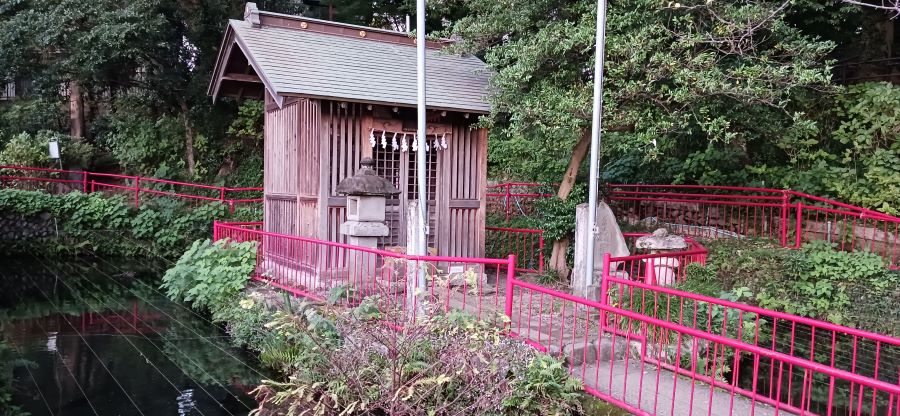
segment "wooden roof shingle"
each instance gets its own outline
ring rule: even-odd
[[[367,29],[380,36],[395,36],[404,42],[394,42],[357,36],[266,24],[266,18],[258,25],[246,20],[230,20],[224,43],[235,42],[223,45],[210,88],[210,94],[217,97],[227,58],[222,56],[239,47],[270,94],[279,102],[283,96],[300,96],[402,106],[415,106],[417,102],[416,69],[416,48],[403,34],[372,28],[338,24],[293,16],[270,14],[280,20],[287,18],[339,27],[346,32],[357,33]],[[491,111],[487,99],[490,75],[484,62],[471,55],[463,56],[450,54],[437,48],[429,47],[426,51],[427,107],[433,109],[485,113]],[[265,18],[266,12],[258,12]]]

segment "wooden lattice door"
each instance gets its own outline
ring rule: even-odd
[[[407,241],[406,235],[408,202],[418,199],[416,176],[416,154],[411,147],[406,151],[395,149],[389,144],[383,148],[379,145],[373,148],[373,156],[376,174],[389,180],[402,191],[399,195],[386,198],[386,223],[390,231],[389,235],[383,238],[381,243],[382,247],[405,246]],[[437,221],[436,204],[438,152],[433,150],[426,153],[426,166],[429,227],[431,231],[428,237],[430,247],[435,247],[435,234]]]

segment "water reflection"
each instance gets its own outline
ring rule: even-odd
[[[160,272],[133,262],[94,260],[58,262],[47,258],[0,259],[0,358],[11,357],[0,377],[0,395],[12,393],[1,405],[11,409],[17,406],[33,415],[145,414],[150,415],[245,415],[254,404],[246,392],[264,376],[250,359],[231,347],[222,331],[184,307],[168,301],[155,289]]]

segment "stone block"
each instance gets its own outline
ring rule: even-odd
[[[381,222],[385,220],[385,197],[381,196],[370,196],[352,195],[347,197],[347,217],[348,221],[362,221]]]
[[[340,229],[341,234],[350,236],[367,237],[378,237],[387,236],[389,233],[389,229],[385,224],[377,222],[351,221],[349,220],[341,224]]]

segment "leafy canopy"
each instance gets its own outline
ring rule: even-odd
[[[803,117],[791,112],[792,96],[804,90],[828,86],[829,74],[822,61],[834,44],[808,36],[784,20],[790,2],[774,1],[710,2],[696,0],[670,4],[652,0],[626,0],[609,3],[604,94],[605,146],[609,151],[634,149],[651,158],[693,141],[739,143],[775,125],[790,126]],[[493,113],[483,121],[493,129],[491,161],[500,174],[557,182],[568,162],[574,144],[590,125],[596,8],[590,2],[545,0],[473,0],[468,3],[471,13],[457,22],[452,31],[463,40],[457,48],[483,55],[494,72]],[[766,117],[766,126],[758,122],[760,116]]]

